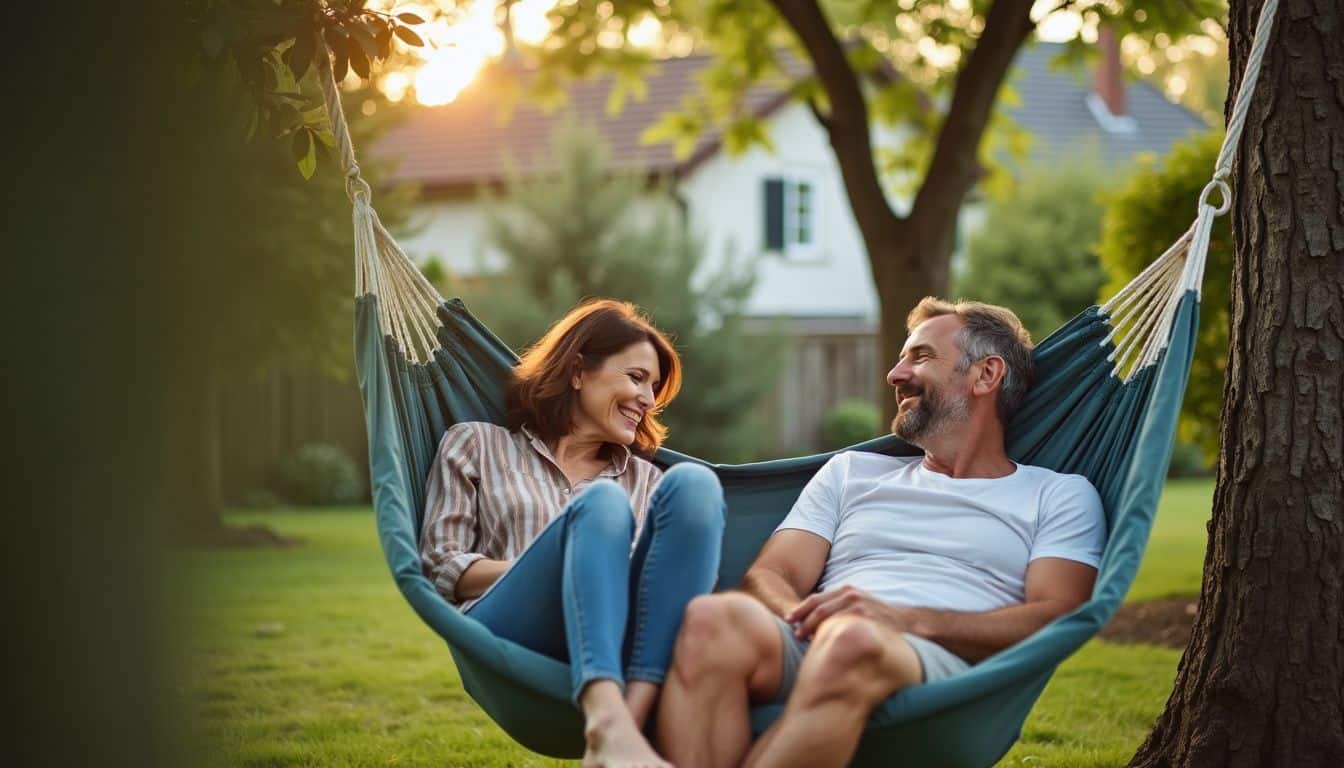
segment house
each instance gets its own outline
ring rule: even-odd
[[[775,394],[776,453],[796,453],[820,448],[819,426],[830,406],[842,398],[875,398],[888,361],[877,361],[873,339],[879,309],[864,246],[846,199],[840,174],[825,133],[806,105],[790,100],[784,88],[758,87],[747,95],[745,108],[765,121],[774,151],[759,146],[737,156],[725,151],[722,134],[706,131],[687,158],[676,157],[670,144],[644,145],[640,139],[645,129],[680,104],[709,60],[705,55],[661,61],[649,79],[647,100],[631,102],[616,116],[606,114],[610,78],[573,84],[565,112],[549,112],[521,103],[504,122],[498,94],[488,87],[469,87],[449,106],[422,110],[383,136],[373,151],[395,160],[394,179],[418,183],[423,194],[413,218],[418,230],[401,242],[418,261],[436,260],[458,275],[490,266],[478,189],[502,181],[510,164],[525,173],[542,162],[552,131],[570,113],[608,142],[616,168],[671,180],[689,226],[706,240],[709,263],[737,256],[759,257],[756,289],[747,311],[782,325],[793,340],[791,358]],[[1125,82],[1114,37],[1103,39],[1103,59],[1091,84],[1077,74],[1049,67],[1060,47],[1041,43],[1020,51],[1012,81],[1021,101],[1010,113],[1034,138],[1031,162],[1047,162],[1078,145],[1096,146],[1108,163],[1122,163],[1140,152],[1165,153],[1172,143],[1205,126],[1193,113],[1166,100],[1151,83]],[[875,146],[896,146],[903,138],[899,128],[874,127]],[[888,198],[897,210],[907,207],[893,186]],[[968,227],[978,218],[973,208],[964,215]]]

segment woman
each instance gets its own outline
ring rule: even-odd
[[[703,466],[681,463],[664,474],[648,460],[667,433],[656,417],[680,389],[680,361],[668,340],[628,303],[600,299],[575,308],[527,352],[515,369],[507,391],[508,429],[486,423],[459,423],[445,432],[427,488],[427,507],[421,540],[423,569],[443,595],[498,636],[571,664],[572,697],[585,716],[586,765],[664,765],[641,734],[666,673],[686,602],[713,587],[719,560],[725,502],[716,476]]]

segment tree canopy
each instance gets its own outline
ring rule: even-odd
[[[1011,307],[1038,341],[1092,303],[1106,278],[1095,248],[1101,232],[1103,178],[1090,163],[1081,162],[1028,172],[1011,192],[1001,192],[989,198],[982,226],[968,243],[967,266],[957,280],[956,295]]]

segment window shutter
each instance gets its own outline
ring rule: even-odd
[[[765,205],[764,228],[765,250],[772,252],[782,252],[785,246],[784,231],[784,201],[785,191],[783,179],[769,179],[764,180]]]

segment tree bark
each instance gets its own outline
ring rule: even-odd
[[[1236,251],[1232,287],[1230,351],[1221,434],[1222,447],[1198,617],[1166,708],[1132,762],[1132,766],[1344,766],[1344,446],[1344,44],[1344,7],[1336,0],[1287,0],[1281,5],[1233,175],[1233,232]],[[1263,0],[1231,2],[1230,49],[1234,94],[1250,49]]]
[[[958,213],[963,201],[982,175],[978,152],[998,92],[1016,54],[1034,27],[1030,18],[1031,0],[996,0],[985,15],[985,28],[959,71],[945,118],[937,134],[933,156],[907,217],[898,216],[890,207],[874,164],[869,113],[859,78],[845,57],[843,45],[816,0],[775,0],[774,6],[804,46],[831,107],[822,121],[844,180],[847,198],[865,245],[879,301],[879,351],[884,364],[895,364],[906,337],[905,315],[924,296],[946,294]],[[883,384],[881,388],[886,419],[895,416],[895,402]]]

